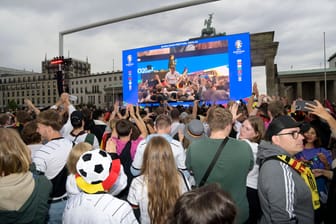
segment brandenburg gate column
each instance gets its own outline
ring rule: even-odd
[[[266,81],[267,91],[267,95],[272,96],[274,96],[272,95],[278,96],[279,94],[277,83],[275,76],[274,58],[275,57],[270,56],[266,56],[265,61],[266,61],[265,65],[266,69]]]
[[[300,97],[302,98],[303,94],[302,96],[302,82],[297,82],[297,98]]]
[[[320,81],[315,81],[315,94],[314,99],[321,100],[320,87]]]

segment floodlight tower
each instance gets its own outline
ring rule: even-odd
[[[75,28],[59,32],[59,56],[63,56],[63,36],[69,34],[89,29],[105,25],[119,22],[132,19],[150,15],[157,14],[159,13],[187,7],[203,4],[217,1],[221,1],[219,0],[192,0],[190,1],[181,3],[150,10],[137,13],[112,19],[107,20],[90,24]]]

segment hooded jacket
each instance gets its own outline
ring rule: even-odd
[[[278,146],[266,141],[263,141],[259,144],[257,156],[257,162],[260,166],[258,182],[258,191],[262,212],[263,212],[260,224],[281,223],[290,223],[307,224],[314,223],[314,210],[313,210],[311,194],[310,190],[298,172],[285,163],[275,159],[266,159],[270,157],[280,155],[286,155],[291,157],[287,152]]]
[[[11,174],[7,178],[0,181],[0,188],[1,200],[0,207],[1,205],[0,216],[0,223],[3,224],[15,223],[16,224],[26,224],[30,223],[33,224],[46,223],[47,221],[49,206],[48,201],[52,186],[51,182],[44,176],[35,174],[34,175],[30,172],[21,175],[19,174]],[[19,195],[27,195],[27,200],[22,200],[22,196]],[[27,187],[27,185],[32,187]]]

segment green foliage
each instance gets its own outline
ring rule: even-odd
[[[10,100],[7,106],[10,111],[16,111],[14,110],[18,109],[18,105],[15,100]]]

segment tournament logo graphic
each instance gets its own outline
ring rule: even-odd
[[[242,48],[242,44],[243,44],[241,40],[236,40],[235,43],[236,50],[240,50]]]
[[[127,62],[126,66],[133,66],[134,64],[133,62],[133,58],[131,54],[130,54],[128,55],[127,56]]]
[[[129,54],[127,57],[128,64],[132,63],[132,55]]]
[[[236,40],[234,44],[235,44],[235,48],[236,48],[233,52],[233,54],[239,55],[245,53],[245,50],[241,47],[243,47],[243,44],[242,40],[238,40],[240,39]]]

